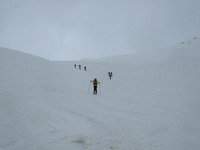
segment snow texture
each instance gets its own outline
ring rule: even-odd
[[[200,41],[197,36],[191,40],[184,42],[159,52],[155,52],[147,57],[144,55],[123,56],[113,57],[96,60],[91,60],[58,62],[46,60],[35,56],[4,48],[0,48],[0,140],[0,150],[110,150],[199,150],[200,144],[200,67]],[[98,95],[92,93],[93,88],[90,82],[95,77],[99,80]],[[87,72],[82,69],[74,68],[74,64],[87,66]],[[108,72],[113,72],[113,77],[111,81],[108,76]]]

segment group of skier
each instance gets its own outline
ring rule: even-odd
[[[81,71],[81,65],[78,65],[79,70],[80,69]],[[75,68],[78,66],[76,64],[74,64],[74,68]],[[84,66],[84,70],[87,71],[86,66]]]
[[[99,83],[100,85],[100,82],[96,79],[98,78],[93,78],[95,79],[89,81],[92,83],[93,83],[93,94],[96,95],[97,95],[97,87]],[[110,81],[113,75],[113,73],[112,72],[108,72],[108,75],[110,79]],[[75,64],[74,63],[74,68],[75,68],[78,66]],[[78,65],[79,70],[80,68],[81,70],[81,65]],[[84,70],[87,71],[86,68],[86,66],[84,66]]]

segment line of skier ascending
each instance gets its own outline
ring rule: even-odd
[[[98,78],[94,78],[93,80],[90,80],[90,83],[93,83],[93,94],[96,95],[97,95],[97,89],[98,83],[100,86],[100,82],[96,79]],[[109,79],[111,80],[111,79],[113,75],[113,73],[112,72],[108,72]],[[81,70],[81,65],[78,65],[79,70],[80,68]],[[77,67],[76,64],[74,64],[74,68],[76,68]],[[84,70],[87,71],[86,68],[86,66],[84,66]],[[90,84],[89,87],[90,89]],[[89,92],[89,89],[88,90]],[[100,91],[101,93],[101,90]]]
[[[81,65],[78,65],[79,70],[80,69],[81,71]],[[84,65],[84,70],[87,71],[86,65],[85,67]],[[75,68],[78,66],[76,64],[74,64],[74,68]]]

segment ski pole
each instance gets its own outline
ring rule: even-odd
[[[89,92],[91,84],[91,81],[90,81],[88,89],[88,93]]]
[[[99,84],[100,92],[101,95],[101,84]]]

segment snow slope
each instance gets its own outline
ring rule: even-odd
[[[153,59],[147,59],[143,56],[121,56],[96,60],[91,60],[76,62],[54,62],[16,51],[3,48],[0,48],[0,71],[1,69],[0,81],[0,150],[70,150],[171,150],[198,150],[200,146],[200,121],[199,117],[200,97],[200,68],[199,70],[200,62],[200,40],[196,38],[191,40],[189,44],[180,44],[170,48],[162,53],[156,53],[150,57]],[[92,86],[89,81],[95,77],[102,83],[98,88],[98,95],[92,95]],[[88,72],[74,68],[75,63],[87,67]],[[106,72],[113,71],[113,79],[109,80]]]

